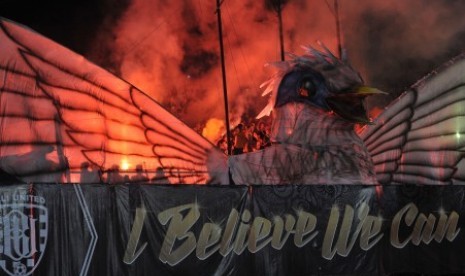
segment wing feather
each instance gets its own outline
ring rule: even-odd
[[[392,131],[386,133],[385,137],[381,137],[377,140],[376,140],[372,142],[374,143],[370,144],[370,149],[372,149],[371,154],[374,156],[396,148],[398,144],[402,144],[405,140],[405,139],[402,135],[398,134],[403,132],[401,131],[407,131],[408,129],[408,125],[404,124],[400,125],[399,125],[394,128],[392,128]]]
[[[153,145],[153,151],[156,156],[161,156],[160,161],[164,167],[176,167],[175,163],[180,163],[184,165],[184,170],[194,166],[196,171],[209,171],[211,179],[207,182],[229,183],[228,175],[227,162],[224,154],[222,153],[209,142],[172,115],[157,103],[150,100],[148,96],[137,89],[133,87],[130,91],[132,100],[135,106],[142,110],[141,121],[146,129],[146,137]],[[202,179],[209,179],[204,176],[199,174],[196,183]],[[173,175],[169,169],[169,177],[173,178],[177,178],[177,172]]]
[[[465,74],[465,56],[461,55],[440,68],[420,81],[387,108],[375,121],[376,126],[369,126],[360,134],[373,158],[379,182],[383,184],[422,184],[439,185],[464,183],[465,175],[465,167],[463,159],[465,152]]]

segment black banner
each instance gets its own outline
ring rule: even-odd
[[[460,259],[465,253],[464,223],[461,217],[465,212],[463,204],[465,187],[459,186],[346,186],[342,185],[248,186],[138,185],[43,185],[9,185],[0,187],[0,270],[2,275],[382,275],[396,273],[440,274],[465,273],[465,263]]]

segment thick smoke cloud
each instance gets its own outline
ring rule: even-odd
[[[192,126],[198,123],[205,123],[209,118],[224,118],[217,30],[215,8],[215,1],[200,0],[180,1],[134,0],[113,30],[117,38],[112,53],[119,60],[122,76],[150,94]],[[465,35],[465,22],[460,11],[465,10],[465,3],[458,1],[428,1],[422,0],[400,1],[365,0],[355,1],[339,0],[344,45],[348,50],[353,65],[360,70],[366,82],[391,93],[391,97],[376,98],[370,105],[384,105],[424,75],[465,49],[465,43],[457,39]],[[229,98],[232,118],[237,121],[243,115],[254,117],[264,105],[266,100],[260,97],[259,85],[271,73],[262,67],[266,62],[279,60],[279,41],[276,11],[276,1],[226,1],[222,5],[222,9]],[[301,53],[300,44],[315,44],[315,40],[322,40],[334,52],[337,48],[333,1],[281,0],[283,12],[285,51]]]
[[[219,57],[216,53],[203,50],[192,51],[188,46],[183,47],[184,55],[180,65],[181,72],[192,78],[200,78],[216,67],[218,64]]]
[[[116,60],[120,61],[120,71],[123,77],[151,95],[178,116],[192,126],[203,123],[212,118],[224,118],[223,92],[221,79],[216,9],[215,1],[200,0],[179,2],[175,1],[134,0],[114,28],[116,40],[111,51]],[[266,62],[278,60],[280,51],[277,20],[276,14],[266,1],[224,1],[222,5],[225,51],[229,99],[232,121],[239,121],[241,116],[253,118],[266,103],[267,99],[261,98],[259,86],[271,74],[263,66]],[[334,49],[334,21],[326,19],[332,15],[326,5],[304,1],[283,1],[283,11],[286,51],[300,51],[300,44],[321,39]],[[320,19],[300,10],[313,10],[321,14],[327,14]]]

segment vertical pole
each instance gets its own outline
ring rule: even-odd
[[[224,52],[223,37],[222,30],[221,7],[221,0],[217,0],[217,11],[218,30],[220,49],[220,54],[222,74],[223,89],[224,97],[225,115],[226,127],[227,141],[228,151],[228,155],[231,155],[232,153],[231,136],[229,120],[229,109],[228,104],[227,85],[226,74],[225,63]]]
[[[281,61],[284,61],[285,59],[284,44],[283,35],[283,31],[282,12],[282,8],[281,1],[279,1],[278,6],[277,12],[278,16],[279,28],[279,34],[281,50]]]
[[[337,43],[339,58],[343,57],[342,56],[342,44],[341,39],[340,24],[339,11],[339,7],[338,0],[334,0],[334,9],[335,13],[336,27]]]

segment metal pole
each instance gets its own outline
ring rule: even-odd
[[[227,86],[226,73],[224,53],[223,36],[222,30],[221,7],[221,1],[217,0],[217,13],[218,29],[220,48],[220,54],[222,74],[223,89],[224,97],[225,115],[226,127],[227,141],[228,151],[228,155],[232,155],[231,132],[230,133],[229,115],[228,99],[227,90]]]
[[[339,9],[338,0],[334,0],[334,5],[336,24],[337,42],[339,57],[340,59],[342,56],[342,44],[341,39],[340,24],[339,13]]]
[[[283,34],[283,27],[282,16],[282,12],[281,1],[279,1],[278,5],[279,5],[277,10],[279,25],[279,34],[281,50],[281,61],[284,61],[285,59],[284,45]]]

